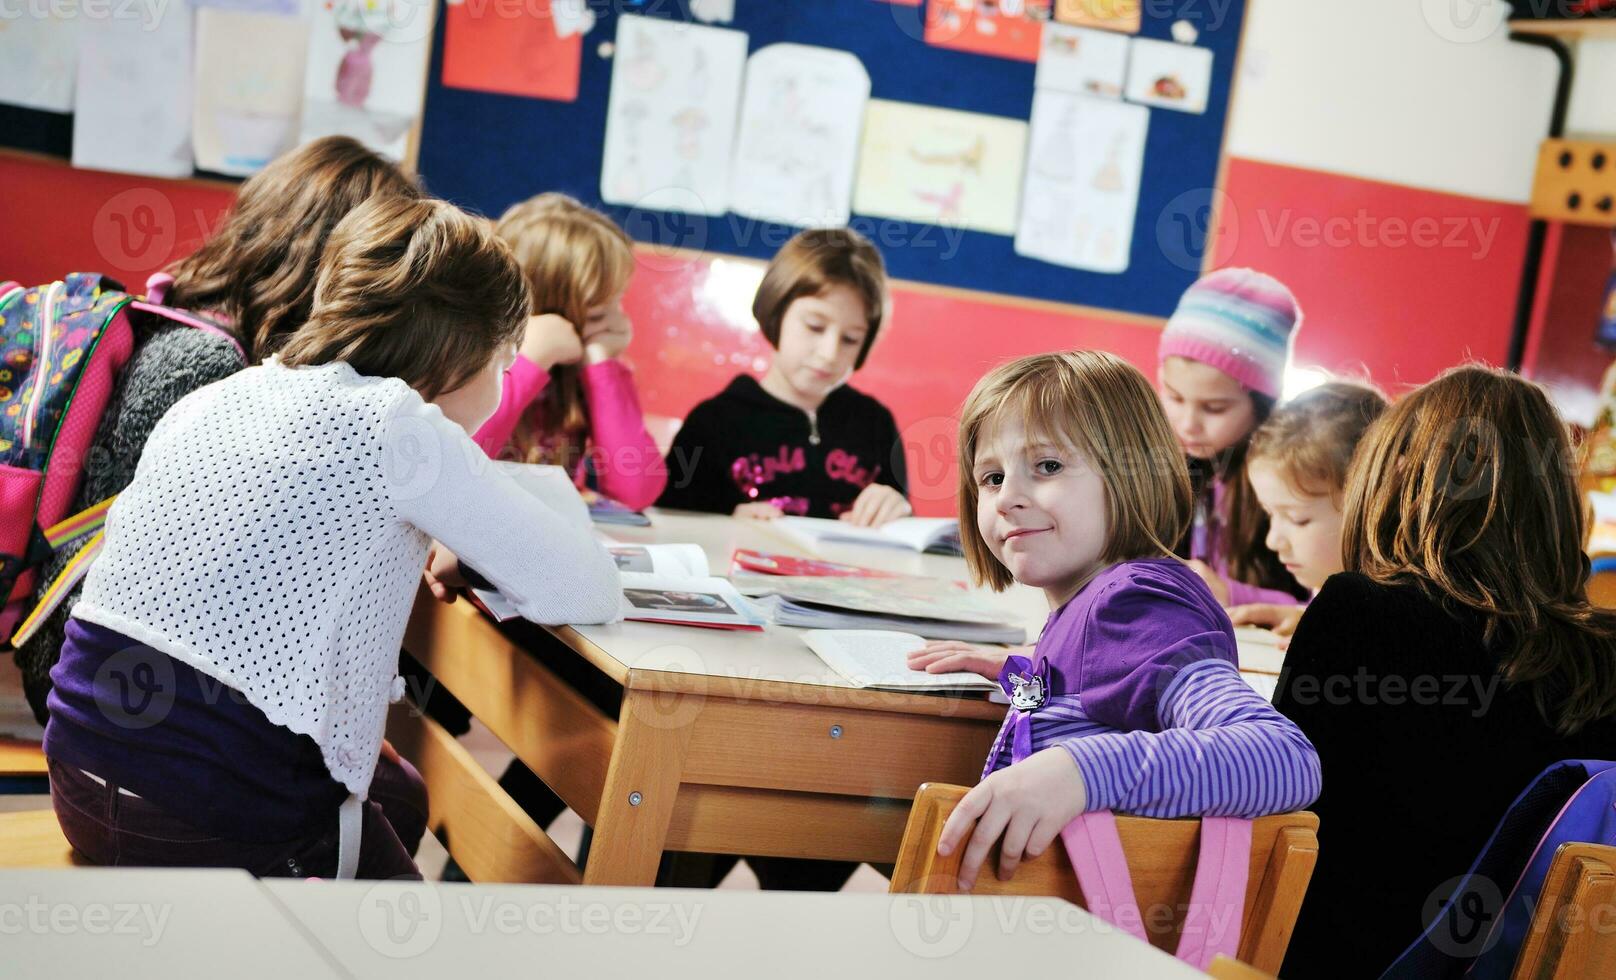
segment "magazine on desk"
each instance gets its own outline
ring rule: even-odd
[[[963,554],[957,521],[949,518],[901,518],[877,527],[865,527],[834,519],[787,516],[772,521],[770,525],[795,541],[810,547],[826,544],[859,544],[957,556]]]
[[[731,576],[735,587],[779,625],[824,629],[854,629],[897,630],[932,639],[952,639],[972,642],[1018,644],[1026,641],[1024,628],[1005,622],[1003,613],[981,596],[957,582],[913,576],[867,579],[840,577],[759,575],[737,573]]]

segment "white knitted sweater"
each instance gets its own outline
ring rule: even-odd
[[[542,623],[602,623],[617,619],[621,592],[615,563],[588,531],[568,523],[497,470],[461,428],[399,379],[363,377],[344,362],[293,370],[272,359],[179,400],[152,431],[132,482],[108,513],[103,551],[93,566],[73,615],[153,647],[238,690],[271,721],[315,740],[331,774],[361,800],[366,796],[378,757],[388,705],[403,693],[397,669],[401,641],[433,537],[497,586],[526,617]]]

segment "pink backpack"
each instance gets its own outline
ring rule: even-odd
[[[135,332],[130,316],[135,310],[224,336],[241,349],[229,332],[200,318],[131,296],[116,282],[100,275],[75,273],[48,285],[26,288],[14,282],[0,282],[0,602],[0,649],[4,649],[36,586],[38,572],[57,549],[100,529],[109,500],[76,515],[69,512],[80,486],[84,463],[109,401],[135,346]]]

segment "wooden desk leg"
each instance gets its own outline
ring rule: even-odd
[[[690,738],[699,707],[674,702],[690,696],[632,690],[625,692],[616,741],[609,766],[584,877],[585,885],[653,886],[655,881],[681,779]]]

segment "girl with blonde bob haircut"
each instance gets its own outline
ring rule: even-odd
[[[607,216],[562,193],[544,193],[512,206],[499,220],[495,233],[513,250],[531,299],[519,351],[498,410],[476,434],[476,441],[491,456],[564,466],[582,486],[590,475],[585,456],[593,456],[596,490],[637,510],[654,503],[667,482],[661,456],[646,428],[632,373],[621,359],[632,337],[632,326],[621,305],[636,265],[629,237]]]
[[[441,201],[377,196],[336,225],[320,263],[311,315],[275,357],[181,399],[151,435],[135,478],[108,514],[102,553],[89,574],[56,670],[45,742],[57,812],[67,839],[93,863],[241,867],[258,876],[420,877],[411,857],[426,810],[420,776],[382,746],[386,706],[402,692],[397,672],[402,636],[433,538],[462,553],[532,620],[556,624],[612,621],[620,604],[616,566],[585,528],[574,527],[488,464],[469,436],[493,412],[526,315],[527,293],[511,253],[481,221]],[[115,658],[123,669],[174,679],[134,717],[98,677]]]
[[[960,431],[961,533],[975,580],[1001,590],[1013,581],[1043,589],[1052,612],[1030,657],[1010,656],[996,674],[1013,704],[985,765],[983,781],[969,792],[944,826],[938,852],[946,855],[969,838],[961,865],[961,883],[968,890],[991,847],[1002,838],[999,877],[1009,879],[1022,856],[1040,855],[1070,822],[1087,811],[1115,810],[1155,817],[1216,816],[1252,817],[1304,807],[1319,791],[1317,756],[1302,734],[1238,675],[1234,630],[1206,583],[1170,550],[1189,518],[1188,470],[1150,383],[1136,368],[1107,352],[1079,351],[1029,357],[998,368],[980,381],[965,404]]]
[[[1399,400],[1368,430],[1348,473],[1342,539],[1343,573],[1330,577],[1308,607],[1292,641],[1276,703],[1318,746],[1327,786],[1315,808],[1321,818],[1321,854],[1282,974],[1376,975],[1382,971],[1423,927],[1427,900],[1471,863],[1514,798],[1546,767],[1563,759],[1607,759],[1616,754],[1616,614],[1588,602],[1587,514],[1578,492],[1569,434],[1542,389],[1508,372],[1464,365]],[[1353,943],[1340,944],[1339,922],[1355,924]]]

